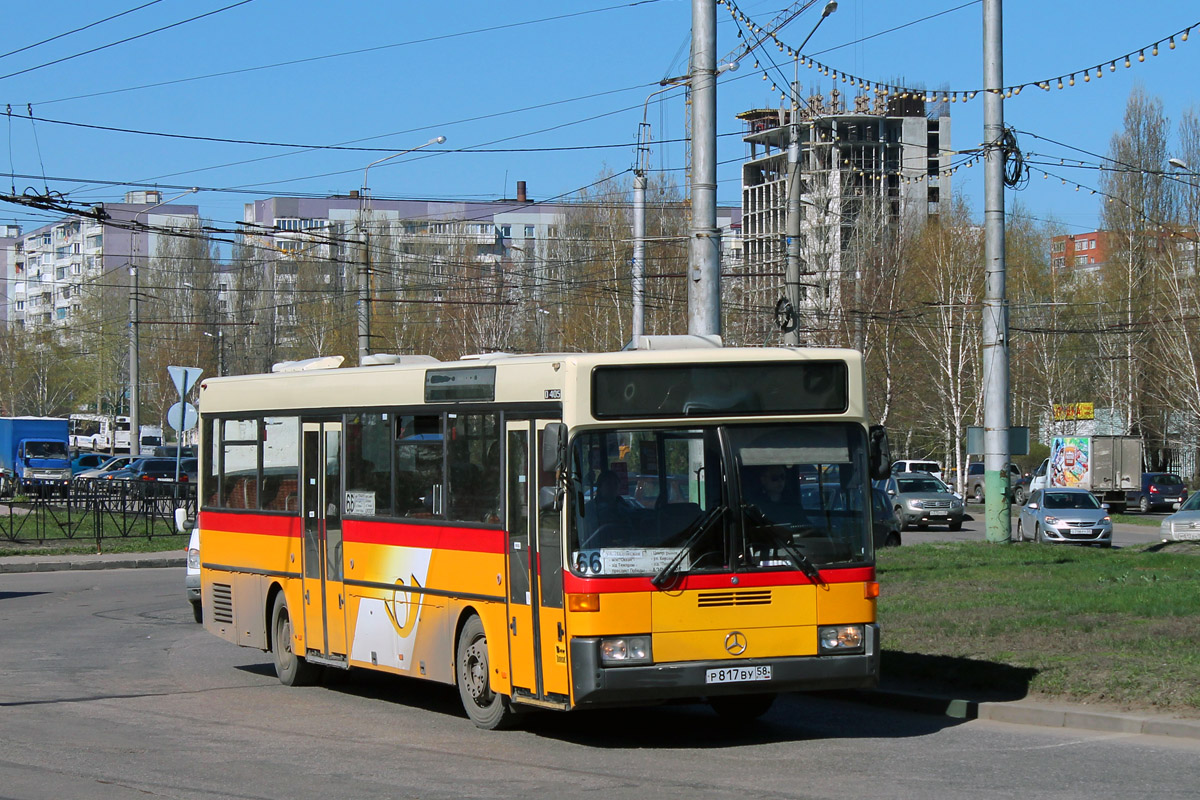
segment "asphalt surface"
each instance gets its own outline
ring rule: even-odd
[[[873,705],[965,720],[978,719],[1026,725],[1172,737],[1200,740],[1200,719],[1187,719],[1158,714],[1136,713],[1069,704],[1051,704],[1028,699],[999,702],[962,697],[888,680],[886,675],[878,689],[829,693],[842,698]],[[186,557],[183,552],[146,553],[0,556],[0,574],[78,570],[165,568],[184,569]]]

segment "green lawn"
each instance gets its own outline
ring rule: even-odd
[[[1107,550],[1025,544],[926,543],[879,552],[879,618],[883,633],[885,675],[996,698],[1037,694],[1065,700],[1112,703],[1200,716],[1200,546],[1187,543]]]

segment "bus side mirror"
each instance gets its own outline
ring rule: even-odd
[[[543,471],[557,471],[564,465],[566,458],[567,434],[565,423],[557,422],[547,423],[544,429],[542,442],[541,467]]]
[[[881,425],[872,425],[869,429],[869,468],[871,477],[879,481],[890,477],[891,469],[891,458],[890,445],[886,429]]]

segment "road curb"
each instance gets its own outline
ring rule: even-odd
[[[1025,701],[999,702],[983,701],[883,690],[856,690],[833,693],[841,698],[865,704],[963,720],[986,720],[1025,725],[1132,734],[1162,736],[1200,740],[1200,720],[1183,719],[1132,713],[1091,711],[1072,707],[1043,705]]]
[[[185,567],[187,557],[182,555],[160,556],[130,555],[116,557],[94,556],[86,556],[74,558],[69,556],[51,557],[35,557],[21,556],[0,558],[0,574],[13,573],[46,572],[73,570],[130,569]]]

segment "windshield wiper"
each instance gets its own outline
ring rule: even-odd
[[[680,549],[672,558],[651,580],[652,585],[660,589],[667,585],[684,572],[680,567],[692,548],[711,528],[716,521],[721,519],[729,508],[724,505],[717,505],[707,515],[698,522],[695,531],[689,536]]]
[[[799,569],[815,584],[824,584],[819,571],[809,557],[796,547],[789,534],[785,535],[780,529],[790,530],[794,527],[794,523],[776,523],[769,518],[756,506],[752,504],[742,504],[743,513],[757,517],[760,527],[765,529],[773,542],[782,549],[791,560],[794,566]]]

